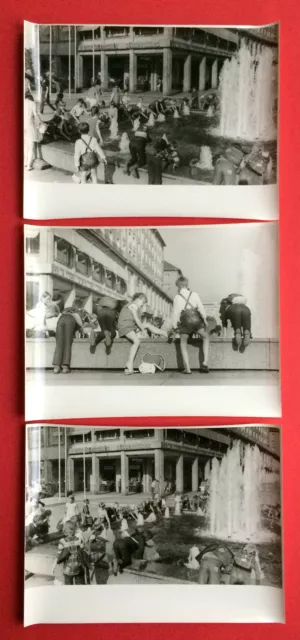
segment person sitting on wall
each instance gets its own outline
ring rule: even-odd
[[[134,360],[139,349],[141,340],[138,336],[138,332],[147,329],[156,334],[168,338],[168,333],[154,326],[150,322],[143,323],[141,319],[142,314],[147,302],[147,297],[142,293],[135,293],[131,302],[123,307],[120,313],[118,321],[118,331],[120,337],[125,337],[132,344],[124,372],[126,376],[138,372],[133,369]]]
[[[118,312],[119,300],[116,299],[109,296],[104,296],[98,300],[95,306],[95,312],[99,323],[100,331],[93,329],[91,330],[90,339],[90,353],[95,354],[97,345],[103,340],[105,341],[106,353],[109,355],[111,351],[113,341],[116,336],[117,312]]]
[[[230,322],[234,331],[233,348],[243,353],[250,342],[251,336],[251,312],[247,304],[246,298],[239,294],[231,294],[221,301],[220,314],[222,309],[222,321],[226,330],[228,323],[228,319]]]
[[[225,151],[217,160],[215,164],[212,185],[236,185],[238,175],[238,171],[244,156],[242,149],[237,145],[233,145],[235,146],[228,147]]]
[[[60,307],[53,301],[52,296],[48,291],[44,291],[38,303],[32,310],[26,311],[26,319],[25,323],[27,336],[44,335],[45,338],[55,334],[57,326],[58,318],[60,314]]]
[[[206,584],[217,585],[221,584],[222,578],[222,571],[227,570],[229,566],[233,564],[234,555],[230,549],[226,545],[216,544],[212,544],[205,547],[195,558],[195,559],[200,565],[198,580],[198,584]]]
[[[178,293],[175,297],[173,303],[173,316],[172,321],[175,334],[179,332],[180,338],[180,346],[184,369],[182,373],[191,374],[187,345],[189,339],[194,333],[198,333],[202,337],[203,343],[203,348],[204,360],[200,367],[200,373],[209,373],[208,363],[209,349],[209,336],[207,330],[206,311],[197,293],[191,291],[188,287],[188,281],[184,276],[180,276],[176,282]]]
[[[82,115],[87,113],[87,106],[85,101],[83,98],[79,98],[77,102],[72,108],[70,112],[71,117],[73,118],[77,125],[80,123],[80,119]]]
[[[238,552],[234,556],[233,564],[230,575],[230,584],[249,585],[254,584],[259,585],[263,577],[263,573],[261,569],[257,548],[255,544],[251,543],[247,544]]]

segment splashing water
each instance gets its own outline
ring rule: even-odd
[[[253,141],[257,138],[261,141],[276,140],[275,108],[276,104],[276,82],[274,76],[274,55],[271,48],[254,44],[247,44],[243,40],[236,56],[230,60],[226,60],[220,75],[220,124],[218,130],[219,135],[236,139],[237,138]]]
[[[263,458],[257,446],[246,445],[243,452],[241,444],[238,440],[221,460],[213,459],[210,474],[210,495],[208,503],[209,533],[214,537],[244,541],[250,540],[257,541],[264,541],[275,535],[263,530],[261,523],[261,481],[263,474]]]

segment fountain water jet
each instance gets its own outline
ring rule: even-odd
[[[220,75],[220,124],[216,134],[235,139],[268,141],[276,139],[276,125],[274,116],[276,103],[276,83],[274,79],[274,55],[271,48],[254,44],[248,44],[243,40],[236,56],[230,60],[226,60]]]
[[[210,535],[217,538],[241,541],[253,540],[257,542],[264,541],[274,536],[268,531],[263,531],[261,523],[261,509],[262,505],[261,490],[261,480],[263,475],[263,458],[257,446],[246,445],[243,449],[241,444],[238,440],[220,461],[215,458],[212,461],[210,473],[210,494],[208,504],[209,529]]]

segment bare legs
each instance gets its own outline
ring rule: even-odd
[[[180,334],[180,346],[182,358],[184,366],[184,371],[187,373],[191,373],[188,352],[188,340],[189,336],[186,334]],[[201,371],[208,368],[209,348],[209,336],[205,328],[198,331],[202,338],[203,344],[203,357],[204,355],[203,363],[200,368]]]
[[[130,349],[128,360],[126,366],[125,372],[132,373],[133,371],[133,366],[136,355],[140,346],[140,339],[137,334],[133,331],[130,331],[126,336],[126,337],[132,344],[131,348]]]

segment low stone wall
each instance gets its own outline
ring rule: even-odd
[[[209,367],[213,370],[248,370],[279,371],[279,341],[266,339],[253,340],[243,354],[233,350],[231,340],[213,339],[210,345]],[[89,350],[89,341],[85,339],[76,339],[73,344],[72,355],[72,369],[123,369],[127,360],[130,346],[129,341],[122,339],[116,339],[112,346],[111,355],[106,355],[104,343],[97,346],[96,352],[93,356]],[[176,370],[183,367],[178,340],[170,344],[163,340],[156,339],[143,340],[135,361],[135,367],[140,365],[144,353],[161,354],[165,358],[166,370]],[[46,339],[26,339],[26,369],[52,369],[52,360],[55,347],[55,338]],[[191,368],[197,370],[203,358],[202,341],[194,341],[189,346],[189,353]]]
[[[42,155],[45,162],[57,169],[65,171],[73,174],[75,170],[74,163],[74,145],[70,143],[53,142],[42,146]],[[118,157],[120,167],[115,169],[113,180],[117,184],[132,184],[133,178],[125,175],[123,171],[129,156],[128,154],[116,153],[104,148],[105,153],[108,158]],[[180,176],[176,176],[171,174],[163,174],[163,183],[170,185],[179,184],[189,186],[203,184],[207,183],[194,180]],[[146,169],[139,169],[140,179],[135,181],[136,184],[148,184],[148,174]],[[104,166],[101,162],[97,169],[99,181],[104,182]]]

